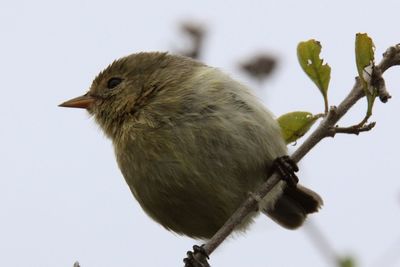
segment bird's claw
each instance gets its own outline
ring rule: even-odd
[[[184,265],[186,267],[210,267],[210,266],[207,261],[208,258],[209,260],[209,256],[205,250],[203,246],[194,245],[193,248],[193,253],[192,251],[188,251],[187,253],[187,257],[183,259]],[[200,254],[203,256],[200,260],[198,257],[195,257],[195,254]]]
[[[298,167],[295,161],[288,156],[287,155],[285,156],[279,157],[274,160],[272,168],[278,172],[283,180],[289,185],[287,186],[291,186],[295,187],[297,184],[299,180],[295,173],[300,169]]]

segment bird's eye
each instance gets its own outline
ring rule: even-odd
[[[108,89],[112,89],[119,85],[122,81],[122,79],[117,77],[112,77],[114,78],[110,78],[107,83],[107,87]]]

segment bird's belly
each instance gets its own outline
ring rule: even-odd
[[[184,234],[191,237],[198,238],[210,238],[225,222],[247,196],[247,189],[242,192],[229,192],[229,188],[221,189],[209,184],[209,189],[200,184],[192,183],[190,177],[184,179],[179,184],[172,181],[169,183],[162,182],[158,179],[152,179],[152,177],[141,177],[138,182],[129,183],[132,192],[146,213],[152,218],[166,228],[180,234]],[[170,177],[165,177],[161,180],[166,180]]]
[[[145,212],[153,219],[169,230],[195,238],[206,239],[212,237],[222,226],[257,186],[243,183],[241,186],[235,185],[235,180],[231,181],[232,186],[223,185],[218,182],[211,184],[207,184],[207,179],[192,179],[196,177],[171,177],[164,173],[164,175],[152,176],[149,169],[149,176],[135,177],[125,177],[133,194],[138,201]],[[241,230],[246,228],[252,220],[251,219],[257,212],[253,212],[244,220],[241,226],[235,230]],[[270,194],[274,200],[280,195],[281,190],[277,188]],[[274,203],[268,200],[267,203]]]

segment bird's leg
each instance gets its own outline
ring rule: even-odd
[[[274,160],[272,167],[272,169],[278,172],[283,180],[289,185],[287,186],[296,186],[299,180],[295,173],[299,170],[298,166],[297,165],[289,156],[285,155],[286,156],[279,157]]]
[[[193,247],[193,253],[192,251],[188,251],[187,253],[187,257],[183,259],[183,260],[185,264],[184,266],[187,267],[210,267],[210,266],[207,261],[208,258],[209,260],[209,257],[207,253],[203,247],[204,245],[201,246],[195,245]],[[195,257],[196,254],[200,254],[202,256],[200,257]]]

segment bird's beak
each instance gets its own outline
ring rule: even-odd
[[[60,107],[79,108],[89,109],[95,100],[95,98],[87,93],[86,94],[69,100],[59,105]]]

